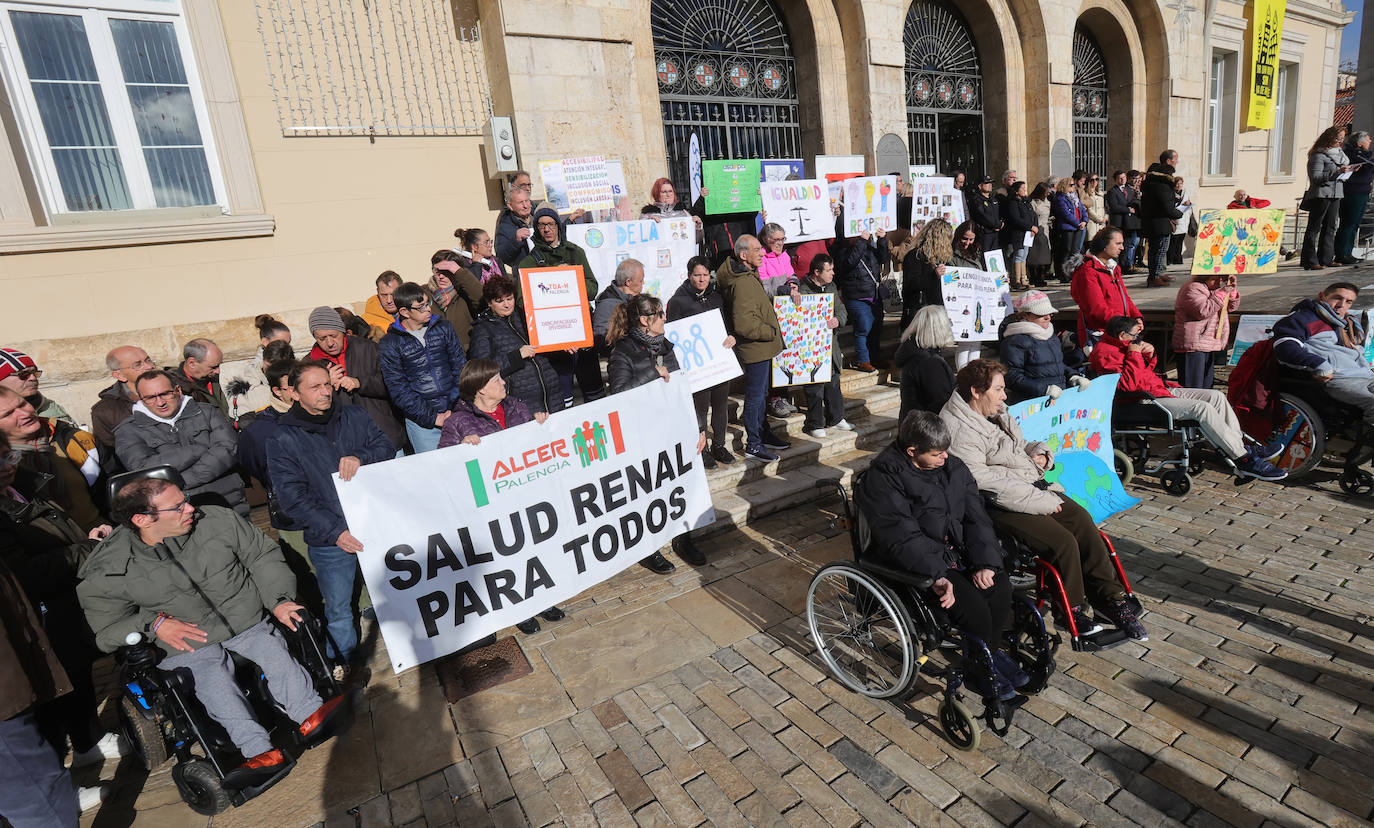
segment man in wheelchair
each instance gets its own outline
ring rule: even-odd
[[[1000,545],[973,477],[963,462],[947,453],[951,440],[948,429],[937,415],[923,411],[912,411],[900,423],[897,440],[877,455],[864,477],[856,499],[870,529],[872,552],[901,568],[935,580],[930,592],[955,626],[985,643],[991,652],[996,674],[991,687],[975,670],[967,676],[970,688],[986,698],[994,696],[1006,701],[1017,697],[1016,688],[1026,685],[1030,678],[1001,646],[1012,614],[1012,591]]]
[[[1322,383],[1327,394],[1334,399],[1359,408],[1366,423],[1374,424],[1374,372],[1364,358],[1364,332],[1349,312],[1358,297],[1359,289],[1348,281],[1328,285],[1316,298],[1301,301],[1273,327],[1273,353],[1280,365],[1307,375]]]
[[[344,699],[342,695],[323,703],[306,671],[293,659],[267,613],[291,630],[296,629],[302,607],[294,601],[295,579],[276,544],[231,510],[215,506],[192,507],[180,487],[162,479],[144,478],[125,485],[113,498],[112,514],[121,523],[81,567],[78,597],[101,650],[112,652],[126,643],[133,632],[154,639],[166,656],[159,665],[162,670],[185,668],[192,674],[197,699],[247,759],[237,770],[251,775],[289,768],[292,760],[273,746],[267,730],[255,720],[242,690],[235,682],[231,651],[249,659],[263,671],[272,695],[305,737],[323,727]]]

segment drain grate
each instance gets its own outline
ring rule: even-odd
[[[435,664],[447,701],[451,704],[471,695],[497,686],[532,673],[533,668],[514,637],[510,636],[484,647],[440,659]]]

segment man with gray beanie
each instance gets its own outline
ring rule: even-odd
[[[631,296],[639,294],[643,289],[645,273],[643,264],[636,259],[628,258],[618,263],[612,283],[596,297],[592,325],[596,346],[599,352],[608,352],[605,339],[611,317],[616,307],[624,303]]]
[[[364,337],[349,335],[339,314],[333,307],[319,306],[312,311],[308,319],[309,329],[316,342],[307,357],[329,365],[330,377],[338,402],[362,406],[380,430],[400,449],[407,444],[405,431],[400,424],[382,375],[377,344]]]

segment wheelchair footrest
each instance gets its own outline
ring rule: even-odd
[[[288,757],[289,762],[268,768],[236,768],[226,773],[223,779],[223,787],[229,791],[236,804],[256,796],[274,785],[289,774],[296,764],[295,760]]]
[[[1130,639],[1124,631],[1114,628],[1107,628],[1091,636],[1079,636],[1073,643],[1073,651],[1093,651],[1105,649],[1116,646]]]

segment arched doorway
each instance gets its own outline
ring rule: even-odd
[[[959,168],[972,176],[983,174],[985,165],[982,65],[969,24],[953,5],[943,0],[916,0],[909,8],[904,27],[905,67],[909,151],[912,164],[934,165],[942,174]]]
[[[1072,90],[1073,142],[1075,168],[1106,177],[1110,172],[1107,168],[1108,122],[1109,112],[1107,63],[1102,50],[1095,38],[1080,24],[1074,31],[1072,56],[1074,73]]]
[[[697,134],[703,159],[801,158],[801,139],[791,39],[774,0],[651,0],[651,14],[659,94],[670,176],[683,194],[687,192],[690,135]]]

